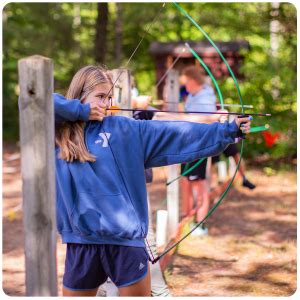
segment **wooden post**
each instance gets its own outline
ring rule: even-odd
[[[53,90],[53,65],[50,59],[40,56],[35,55],[18,61],[20,94],[19,102],[20,118],[21,159],[22,167],[23,193],[23,209],[25,244],[26,290],[26,296],[57,296],[56,244],[56,230],[55,207],[56,200],[55,189],[54,125]]]
[[[220,161],[217,163],[218,169],[218,181],[220,182],[224,182],[226,180],[227,176],[227,166],[226,161]]]
[[[230,177],[234,177],[233,176],[236,170],[236,163],[233,157],[231,156],[229,156],[228,161],[229,161],[229,165],[228,172]]]
[[[179,182],[178,180],[173,183],[167,187],[167,199],[168,221],[168,231],[169,237],[173,237],[176,234],[179,221]],[[167,109],[172,110],[177,110],[178,108],[180,88],[179,85],[179,75],[178,71],[174,70],[170,70],[167,77],[166,86],[166,97],[167,101],[172,103],[168,103]],[[179,165],[172,165],[168,167],[168,181],[169,181],[175,178],[179,175]]]
[[[114,105],[116,105],[120,107],[121,108],[131,108],[131,75],[129,70],[125,69],[115,69],[112,71],[113,77],[113,82],[117,81],[114,87],[113,91],[114,101]],[[132,112],[121,112],[119,113],[123,116],[132,117]]]
[[[168,212],[165,210],[158,210],[157,212],[156,225],[157,223],[156,230],[156,247],[159,248],[166,245],[167,241],[168,223]]]
[[[210,190],[211,185],[212,177],[211,179],[212,173],[212,157],[208,157],[207,160],[206,174],[206,178],[208,186],[209,192]]]

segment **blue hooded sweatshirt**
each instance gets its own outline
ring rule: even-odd
[[[56,146],[57,227],[64,243],[101,244],[110,244],[140,247],[145,247],[144,240],[147,234],[148,225],[147,196],[146,190],[145,169],[150,168],[194,161],[203,157],[213,156],[222,152],[229,144],[234,142],[238,129],[235,122],[222,124],[218,123],[204,124],[176,121],[158,121],[138,120],[117,116],[107,116],[102,122],[96,121],[88,121],[90,110],[89,104],[83,104],[78,100],[67,100],[59,94],[54,94],[55,118],[57,127],[64,121],[75,121],[80,120],[86,122],[84,133],[85,141],[88,151],[96,157],[96,161],[82,163],[78,161],[68,162],[59,158],[60,149]]]

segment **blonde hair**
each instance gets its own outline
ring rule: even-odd
[[[94,156],[87,151],[84,139],[84,126],[85,122],[81,121],[74,122],[65,122],[56,130],[56,143],[60,148],[60,152],[59,157],[69,162],[73,162],[74,160],[78,160],[81,162],[86,162],[88,161],[93,162],[96,160]],[[82,68],[75,74],[71,82],[66,95],[66,101],[73,99],[78,99],[82,102],[94,89],[97,85],[107,83],[112,84],[111,76],[108,70],[103,67],[90,65]]]

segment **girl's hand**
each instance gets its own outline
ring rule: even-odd
[[[131,104],[134,109],[147,109],[151,100],[151,96],[143,95],[139,96],[138,96],[133,99]]]
[[[250,133],[251,123],[252,118],[253,120],[252,116],[247,117],[241,118],[236,117],[235,120],[236,123],[238,128],[240,128],[243,133],[246,134]],[[245,121],[245,124],[240,124],[243,123],[244,123]]]
[[[96,102],[91,102],[90,105],[90,113],[89,120],[95,120],[102,121],[103,119],[106,115],[106,111],[107,105],[98,101]]]

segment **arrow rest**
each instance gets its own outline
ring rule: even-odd
[[[120,107],[115,105],[114,106],[110,106],[108,110],[112,112],[110,113],[116,113],[120,111]]]

